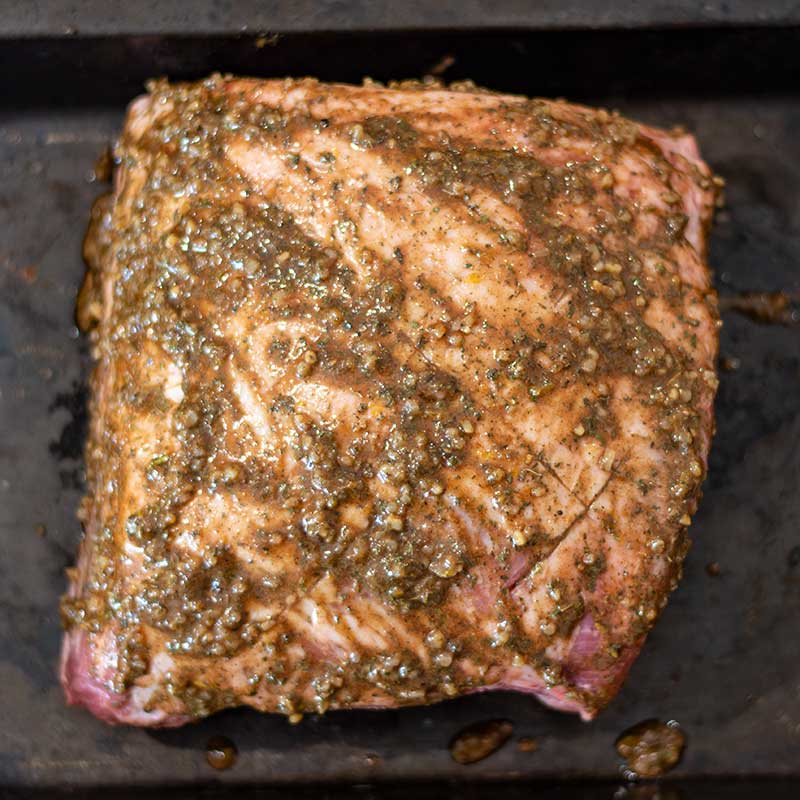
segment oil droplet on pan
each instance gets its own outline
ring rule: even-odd
[[[214,736],[207,743],[206,754],[206,758],[210,766],[215,769],[222,770],[231,768],[236,762],[238,753],[234,743],[226,737],[222,736]]]
[[[513,727],[510,721],[504,720],[489,720],[468,725],[452,739],[449,747],[451,756],[458,764],[472,764],[487,757],[496,751],[506,743],[513,733]]]
[[[680,760],[686,743],[686,736],[675,721],[664,723],[654,718],[639,723],[623,732],[616,742],[617,752],[626,762],[631,777],[652,778],[659,777],[674,768]]]

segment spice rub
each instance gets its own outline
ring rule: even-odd
[[[434,83],[327,85],[311,80],[261,81],[216,77],[194,84],[155,83],[131,107],[116,153],[115,191],[96,205],[85,248],[89,269],[79,300],[79,321],[90,334],[96,359],[87,460],[89,492],[80,511],[86,534],[63,614],[67,628],[61,673],[68,697],[112,721],[168,726],[238,703],[290,716],[336,708],[426,703],[489,687],[516,688],[589,718],[611,699],[678,579],[707,461],[716,383],[717,310],[704,252],[716,187],[690,136],[648,128],[603,110]]]

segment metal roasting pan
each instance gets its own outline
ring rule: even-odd
[[[715,223],[710,256],[722,298],[748,290],[800,293],[800,9],[796,3],[544,3],[540,4],[463,2],[459,3],[393,5],[382,17],[371,3],[338,3],[253,4],[253,24],[235,19],[229,3],[143,3],[111,13],[114,3],[87,2],[83,18],[60,3],[0,3],[0,797],[150,798],[169,793],[175,797],[479,798],[798,798],[800,789],[800,325],[768,325],[725,311],[721,350],[730,369],[721,373],[715,444],[683,580],[614,703],[592,724],[546,710],[532,697],[498,692],[407,711],[335,712],[291,726],[281,717],[236,709],[172,732],[107,727],[82,710],[66,707],[55,674],[61,637],[57,603],[81,533],[75,515],[83,484],[82,451],[86,426],[87,345],[74,326],[74,299],[83,271],[80,249],[92,199],[108,187],[91,178],[93,164],[120,127],[123,109],[148,77],[197,78],[216,70],[265,76],[312,74],[331,81],[417,77],[448,62],[445,79],[469,78],[491,88],[602,104],[657,125],[683,124],[696,134],[705,157],[727,181],[727,203]],[[659,784],[626,784],[612,743],[621,730],[648,717],[679,720],[689,739],[683,762]],[[514,722],[514,739],[482,762],[464,768],[450,760],[447,741],[467,723],[501,717]],[[233,769],[217,773],[205,763],[205,742],[220,733],[234,740],[240,755]],[[515,741],[522,736],[539,740],[536,753],[520,752]],[[164,5],[164,29],[153,15]]]

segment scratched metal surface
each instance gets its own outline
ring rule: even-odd
[[[233,710],[176,731],[157,732],[107,727],[82,710],[66,708],[55,676],[60,636],[57,606],[80,534],[74,513],[81,494],[87,352],[73,322],[74,299],[83,271],[80,247],[91,201],[104,187],[88,180],[94,161],[120,124],[122,104],[111,98],[107,107],[93,109],[91,89],[61,82],[54,71],[53,82],[84,102],[48,106],[32,87],[28,103],[19,86],[0,114],[0,787],[137,786],[262,783],[339,780],[359,782],[399,779],[619,779],[613,740],[622,729],[646,717],[676,718],[689,735],[688,748],[674,778],[742,776],[800,778],[800,455],[800,327],[763,326],[737,315],[725,315],[721,352],[740,361],[739,370],[722,373],[717,411],[718,427],[704,499],[691,531],[695,543],[686,565],[685,576],[615,703],[591,725],[545,710],[532,697],[489,693],[427,708],[398,711],[332,713],[291,727],[280,717]],[[639,76],[627,84],[624,62],[599,91],[575,74],[561,85],[556,78],[520,77],[521,64],[542,59],[527,39],[494,40],[486,45],[500,66],[480,68],[468,41],[454,36],[439,48],[457,55],[453,78],[461,67],[486,85],[570,96],[615,106],[636,117],[662,124],[680,122],[696,133],[705,156],[728,181],[728,202],[713,231],[712,258],[722,295],[750,289],[800,291],[800,102],[776,64],[760,78],[763,89],[755,92],[753,75],[732,76],[730,86],[710,75],[713,93],[688,80],[676,87],[651,57],[652,86]],[[513,742],[480,764],[461,768],[448,757],[447,742],[464,724],[493,716],[513,720],[516,737],[535,736],[541,745],[536,753],[521,753]],[[329,61],[292,70],[350,77],[355,72],[381,72],[368,60],[375,50],[351,40],[339,55],[363,59],[340,69]],[[213,773],[204,760],[204,744],[213,733],[229,735],[240,749],[237,765],[227,773]],[[217,61],[193,65],[199,75],[213,67],[281,75],[290,61],[251,63],[207,43],[205,52],[223,54]],[[161,53],[117,69],[123,87],[132,75],[170,71],[170,42],[160,42]],[[417,61],[405,54],[401,75],[420,74],[428,65],[435,45],[422,42]],[[660,44],[667,59],[687,43],[680,33]],[[614,41],[597,34],[591,47],[611,54]],[[408,39],[386,40],[388,53],[408,51]],[[721,574],[712,578],[705,569],[711,561],[720,564]],[[779,55],[790,64],[796,50]],[[763,54],[771,44],[758,39]]]
[[[67,3],[50,0],[0,0],[0,35],[35,35],[93,34],[192,33],[258,31],[354,30],[397,29],[425,27],[447,30],[455,25],[461,28],[477,26],[561,29],[569,27],[595,28],[648,27],[659,25],[719,24],[730,25],[800,22],[800,9],[794,0],[672,0],[620,0],[610,3],[593,0],[494,0],[490,4],[483,0],[406,0],[403,4],[386,0],[294,0],[290,4],[281,0],[238,0],[234,3],[211,0],[141,0],[135,3],[110,3],[105,0],[83,0],[79,3]]]

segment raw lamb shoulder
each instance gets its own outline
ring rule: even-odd
[[[96,205],[85,248],[89,269],[79,300],[79,318],[92,335],[95,356],[87,462],[88,492],[80,510],[85,535],[62,609],[66,627],[60,675],[68,698],[109,722],[168,727],[241,703],[291,716],[340,708],[412,706],[494,688],[530,692],[551,706],[590,719],[613,698],[679,577],[712,436],[718,316],[705,253],[716,185],[691,136],[641,125],[604,110],[484,91],[467,84],[336,85],[314,81],[214,78],[195,84],[156,83],[131,105],[116,153],[115,191]]]

